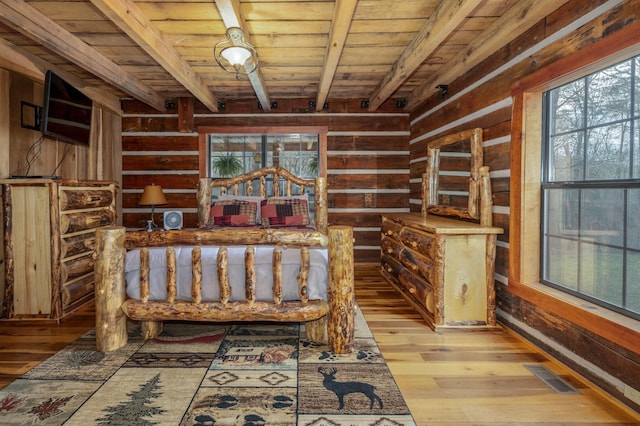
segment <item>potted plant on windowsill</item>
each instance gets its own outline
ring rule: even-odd
[[[243,172],[244,168],[241,159],[237,157],[234,153],[228,153],[224,156],[217,156],[213,159],[212,164],[212,169],[215,175],[215,177],[219,177],[223,178],[228,177],[232,177],[238,175]]]

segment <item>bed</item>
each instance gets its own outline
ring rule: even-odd
[[[127,343],[127,319],[140,322],[143,339],[153,339],[161,333],[164,321],[198,321],[221,322],[252,321],[304,322],[308,339],[328,342],[329,349],[339,354],[353,351],[355,301],[353,286],[353,231],[349,226],[328,226],[326,178],[303,179],[280,167],[266,167],[228,179],[200,179],[198,187],[198,229],[160,231],[129,231],[119,225],[97,229],[94,255],[96,319],[96,344],[99,351],[112,351]]]

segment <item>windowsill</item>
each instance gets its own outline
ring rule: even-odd
[[[525,284],[510,281],[507,289],[513,294],[526,300],[542,309],[550,312],[623,347],[636,352],[640,351],[640,321],[636,320],[555,289],[538,282]]]

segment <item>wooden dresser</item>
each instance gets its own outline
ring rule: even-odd
[[[114,224],[116,217],[115,198],[117,183],[106,181],[67,180],[49,179],[10,179],[0,181],[2,188],[3,210],[5,275],[3,308],[1,318],[37,318],[60,319],[92,300],[94,295],[93,254],[96,228]]]
[[[415,213],[382,215],[381,242],[381,273],[416,309],[436,332],[453,328],[492,328],[496,326],[495,312],[494,267],[496,236],[504,231],[500,228],[490,227],[451,218]]]

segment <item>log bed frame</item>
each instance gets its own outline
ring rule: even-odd
[[[151,232],[143,231],[126,232],[124,227],[106,227],[97,229],[94,257],[95,265],[96,343],[98,351],[112,351],[127,343],[127,318],[141,322],[142,337],[146,339],[156,338],[161,332],[164,320],[176,320],[220,322],[252,321],[305,322],[307,338],[318,341],[328,340],[329,350],[339,354],[349,353],[353,350],[354,330],[354,264],[352,228],[347,226],[327,226],[327,191],[326,178],[304,179],[295,176],[282,167],[265,167],[233,178],[218,180],[200,178],[198,190],[198,226],[202,227],[209,219],[212,189],[218,187],[222,193],[252,195],[253,185],[244,183],[259,180],[260,195],[265,198],[267,177],[271,176],[273,182],[284,182],[285,194],[280,194],[280,185],[273,185],[273,196],[291,196],[293,183],[299,186],[301,194],[308,188],[314,188],[316,231],[275,228],[227,229],[219,230],[192,229]],[[310,247],[328,247],[328,301],[307,299],[308,251]],[[273,301],[255,301],[255,280],[254,245],[274,245],[273,258]],[[301,263],[298,279],[299,301],[282,301],[281,258],[281,247],[300,247]],[[148,247],[167,247],[167,301],[149,300],[149,258]],[[226,249],[227,245],[246,245],[245,258],[245,287],[246,301],[229,301],[230,292]],[[218,277],[221,299],[217,302],[202,302],[201,290],[206,281],[202,274],[200,247],[208,245],[220,246],[218,253]],[[174,246],[194,246],[192,257],[192,301],[176,300],[176,260]],[[127,299],[125,291],[124,265],[126,250],[140,247],[140,300]]]

